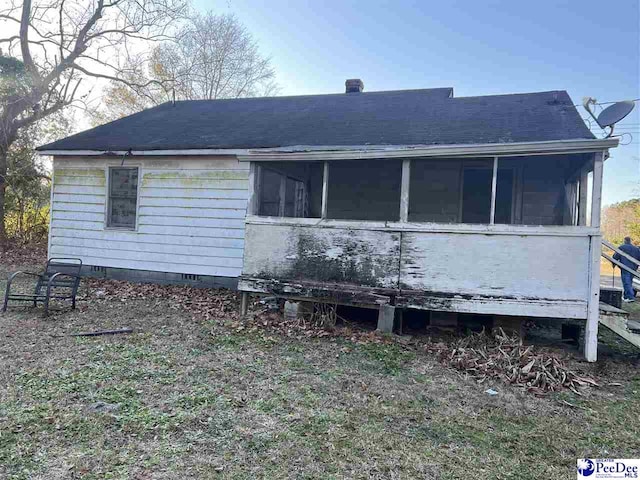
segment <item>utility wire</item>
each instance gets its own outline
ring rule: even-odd
[[[639,102],[640,100],[640,98],[635,98],[637,99],[627,100],[616,101],[606,102],[597,102],[593,104],[595,105],[607,105],[612,104],[619,103],[623,101]],[[583,104],[575,104],[574,107],[578,107],[583,106]]]

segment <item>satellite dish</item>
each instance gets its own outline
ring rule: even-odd
[[[636,104],[631,101],[621,101],[623,102],[618,102],[611,105],[602,111],[598,116],[596,120],[599,125],[603,128],[612,126],[620,121],[630,114]]]

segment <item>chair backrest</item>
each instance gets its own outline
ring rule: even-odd
[[[45,276],[49,277],[56,273],[64,273],[74,275],[80,275],[81,270],[82,266],[82,260],[78,258],[55,258],[51,257],[47,262],[45,272]]]
[[[45,287],[52,276],[57,273],[61,273],[79,276],[81,272],[82,264],[82,260],[78,258],[50,258],[47,262],[44,274],[36,287],[37,292],[41,287]],[[73,278],[66,276],[61,276],[55,278],[52,284],[52,287],[67,287],[76,288],[80,278]]]

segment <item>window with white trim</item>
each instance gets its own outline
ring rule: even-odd
[[[111,228],[136,229],[137,198],[138,178],[138,167],[110,167],[109,172],[107,226]]]

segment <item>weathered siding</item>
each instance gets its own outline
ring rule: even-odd
[[[588,295],[588,275],[589,237],[461,234],[450,234],[419,232],[407,232],[402,234],[401,288],[458,294],[498,296],[511,298],[585,300]]]
[[[105,222],[107,194],[107,170],[109,166],[120,166],[121,160],[90,158],[55,158],[54,163],[54,177],[50,248],[50,256],[78,256],[88,265],[215,276],[236,277],[241,273],[244,242],[244,223],[248,194],[248,165],[240,163],[233,158],[173,158],[160,160],[151,158],[126,158],[125,166],[139,166],[139,199],[136,231],[108,229]]]
[[[311,221],[304,219],[276,220],[248,217],[245,254],[241,287],[250,291],[276,292],[303,297],[311,288],[332,289],[337,295],[356,286],[373,287],[375,293],[395,298],[398,305],[433,310],[508,315],[523,315],[564,318],[586,318],[588,291],[589,235],[578,227],[469,226],[451,226],[451,232],[434,224],[386,224],[381,222]]]
[[[353,230],[348,228],[324,229],[311,226],[259,225],[247,224],[247,245],[251,246],[245,250],[243,275],[269,279],[309,281],[346,284],[385,288],[397,288],[399,275],[400,234],[396,232],[385,232],[362,230]]]

